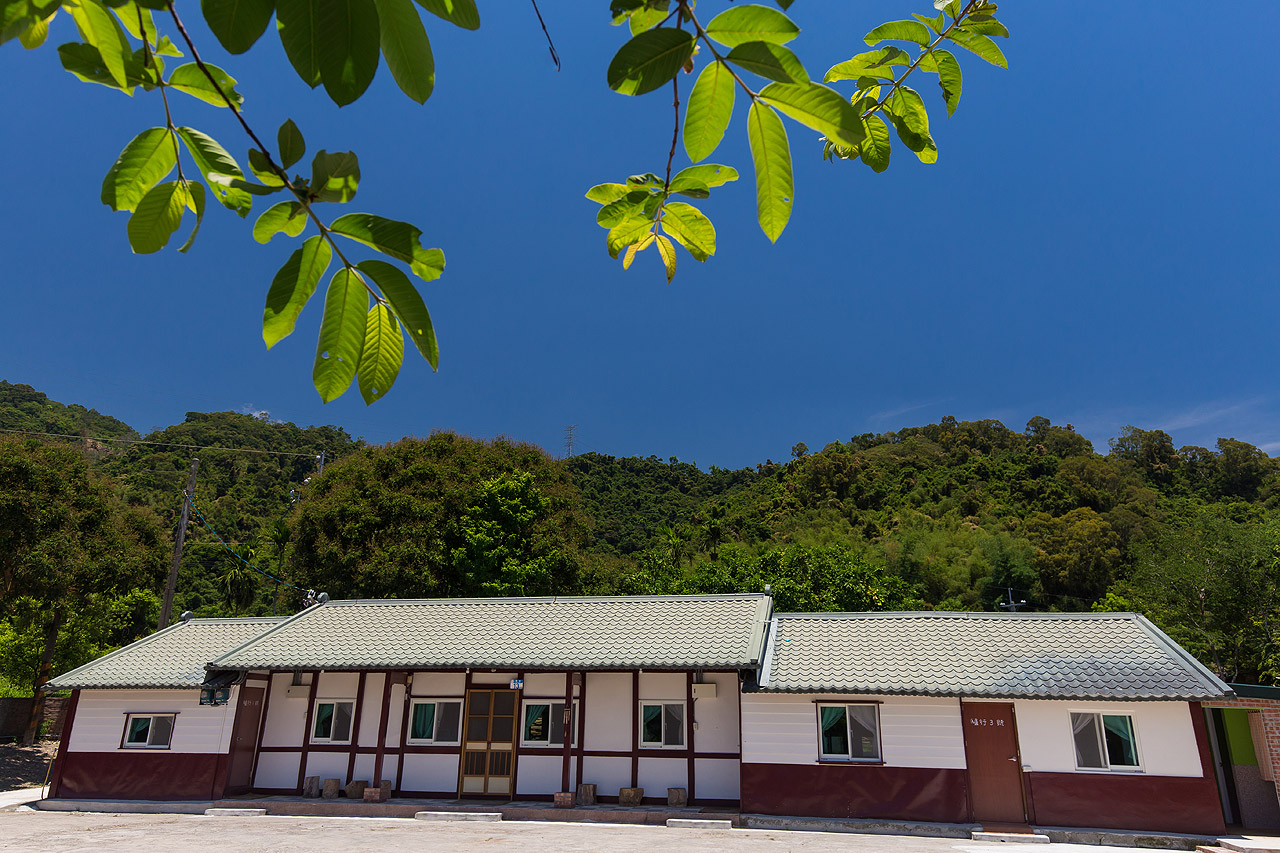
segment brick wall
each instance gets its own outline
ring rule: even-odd
[[[7,739],[20,738],[25,734],[30,717],[33,699],[28,696],[18,698],[0,698],[0,738]],[[43,716],[44,724],[44,737],[49,738],[58,738],[61,734],[69,698],[59,697],[46,697]]]

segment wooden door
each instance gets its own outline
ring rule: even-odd
[[[263,688],[241,686],[239,693],[230,749],[226,794],[242,793],[249,790],[252,784],[251,776],[265,691]]]
[[[1011,703],[962,703],[961,708],[967,769],[974,820],[978,822],[1004,822],[1021,824],[1026,821],[1022,782],[1021,765],[1013,707]]]
[[[468,693],[463,735],[463,751],[459,785],[459,796],[482,794],[512,795],[513,789],[514,747],[516,732],[516,691],[507,689],[470,689]]]

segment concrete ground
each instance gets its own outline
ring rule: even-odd
[[[634,825],[505,821],[484,823],[430,822],[405,819],[288,817],[208,817],[201,815],[159,815],[44,812],[23,810],[0,812],[0,850],[111,851],[188,851],[200,849],[247,851],[338,851],[376,849],[382,853],[399,850],[462,851],[509,851],[550,850],[566,853],[606,850],[612,853],[653,853],[670,850],[710,853],[826,853],[952,853],[1112,853],[1134,849],[1051,843],[1016,847],[1006,844],[984,844],[954,839],[767,830],[696,830]]]

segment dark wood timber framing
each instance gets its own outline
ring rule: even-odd
[[[354,715],[353,714],[351,746],[359,746],[360,729],[363,707],[365,703],[366,671],[361,671],[359,675]],[[349,757],[346,777],[348,782],[354,778],[357,751],[352,750]]]
[[[317,695],[320,672],[312,670],[306,717],[304,727],[296,788],[301,793],[305,779],[312,729],[315,702]]]
[[[384,679],[381,706],[378,736],[376,745],[374,765],[371,783],[375,787],[381,784],[389,717],[391,690],[395,673],[387,672]]]
[[[585,720],[587,673],[583,670],[580,674],[581,681],[578,698],[579,702],[576,724],[577,728],[577,750],[576,783],[580,786],[583,782],[585,747]]]
[[[632,670],[631,708],[631,735],[632,739],[631,760],[631,787],[638,787],[639,757],[639,680],[640,674],[639,670]]]
[[[49,797],[56,798],[60,796],[61,783],[63,770],[65,764],[68,744],[75,719],[75,716],[81,693],[80,689],[73,690],[64,716],[63,727],[56,756],[52,770]]]
[[[688,751],[687,766],[687,780],[686,778],[688,803],[692,804],[695,799],[695,718],[694,711],[695,701],[693,694],[694,673],[689,671],[686,675],[686,698],[687,710],[685,715],[686,737],[686,747]]]
[[[402,788],[405,760],[405,756],[408,751],[408,744],[410,716],[412,706],[413,692],[411,681],[412,673],[406,673],[405,681],[404,700],[402,712],[402,721],[399,739],[399,754],[397,762],[397,770],[395,784],[395,796],[402,796]]]
[[[573,671],[565,671],[565,705],[563,713],[563,728],[562,769],[561,792],[570,792],[571,753],[573,738]],[[522,719],[518,718],[517,722],[522,724]],[[515,788],[513,784],[513,796]]]
[[[275,673],[274,671],[268,671],[265,689],[263,706],[258,729],[255,753],[250,774],[250,789],[254,788],[256,782],[260,756],[263,749],[263,742],[270,706],[270,702]]]
[[[516,692],[515,703],[515,716],[513,722],[512,760],[510,789],[508,799],[514,800],[518,786],[518,776],[521,739],[523,732],[523,699],[524,695],[523,680],[525,676],[525,671],[518,671],[516,677],[522,685]],[[464,760],[460,755],[460,762]]]

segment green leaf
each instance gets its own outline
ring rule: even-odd
[[[714,226],[708,218],[692,205],[682,202],[671,202],[665,206],[661,223],[662,229],[687,249],[696,260],[703,261],[716,252],[716,234]]]
[[[824,77],[824,82],[831,82],[849,79],[858,79],[862,77],[873,77],[891,81],[895,79],[893,66],[908,67],[911,63],[910,55],[898,48],[891,46],[856,55],[850,59],[833,66]]]
[[[635,36],[620,48],[613,58],[607,70],[607,80],[610,88],[622,94],[637,95],[646,93],[663,85],[674,77],[691,57],[694,49],[694,34],[665,26],[643,32]]]
[[[196,213],[196,221],[193,229],[185,243],[178,251],[184,254],[191,249],[202,224],[206,201],[206,195],[204,185],[197,182],[189,182],[186,187],[189,197],[188,206]]]
[[[322,0],[276,0],[277,27],[282,45],[290,62],[301,79],[314,89],[321,81],[318,40],[319,8]]]
[[[228,106],[224,94],[238,106],[243,105],[244,97],[234,89],[236,80],[219,67],[206,63],[205,66],[213,76],[217,86],[213,84],[196,63],[189,63],[178,67],[171,74],[168,81],[169,86],[220,108]]]
[[[676,271],[676,265],[677,259],[673,244],[665,237],[661,235],[656,235],[656,244],[665,267],[668,285],[672,282]]]
[[[418,4],[428,11],[464,29],[475,30],[480,27],[480,19],[478,11],[473,0],[417,0]]]
[[[788,116],[838,142],[855,148],[863,139],[863,129],[858,115],[847,99],[824,85],[812,82],[805,84],[770,83],[759,94],[762,99]]]
[[[883,110],[890,119],[900,139],[907,148],[914,152],[920,161],[926,163],[936,162],[937,158],[936,144],[928,132],[928,116],[920,96],[915,91],[904,86],[898,88],[886,103]]]
[[[782,45],[761,41],[740,43],[730,51],[726,59],[750,72],[774,81],[788,83],[808,83],[810,78],[799,59],[790,49]]]
[[[623,256],[623,261],[622,265],[624,270],[629,269],[639,251],[642,251],[654,242],[654,234],[648,233],[638,242],[628,246]]]
[[[358,275],[344,266],[332,277],[327,291],[313,371],[313,383],[323,402],[328,403],[342,395],[350,385],[356,374],[363,346],[366,313],[368,306],[368,292]]]
[[[161,36],[158,43],[155,48],[154,53],[160,56],[182,57],[184,55],[173,43],[168,36]]]
[[[388,219],[368,213],[352,213],[340,217],[329,226],[331,231],[362,243],[393,258],[409,263],[413,273],[426,281],[434,280],[442,274],[445,266],[444,253],[438,248],[426,249],[421,246],[420,240],[422,232],[409,223]]]
[[[668,1],[642,7],[633,11],[629,17],[629,27],[633,36],[652,28],[662,22],[670,13]]]
[[[717,164],[702,164],[688,167],[677,173],[672,180],[672,185],[681,180],[687,178],[699,181],[708,187],[713,188],[738,179],[738,172],[733,167]]]
[[[959,31],[953,29],[946,37],[963,48],[973,53],[988,62],[999,67],[1007,69],[1007,61],[999,47],[989,38],[984,35]]]
[[[141,200],[154,186],[171,172],[176,162],[175,142],[168,128],[156,127],[142,132],[127,144],[105,177],[101,189],[100,197],[102,202],[116,211],[133,211]]]
[[[761,102],[752,103],[748,116],[748,133],[756,180],[758,221],[767,237],[775,243],[787,224],[792,211],[793,178],[790,152],[786,132],[781,120],[773,109]]]
[[[731,117],[735,98],[736,84],[731,71],[720,61],[712,61],[701,72],[689,97],[685,117],[683,141],[686,152],[692,162],[698,162],[711,154],[721,142]]]
[[[936,34],[941,34],[945,27],[945,16],[941,13],[934,17],[930,17],[916,13],[911,13],[914,18],[927,26]]]
[[[279,187],[284,186],[284,182],[276,171],[272,168],[270,160],[263,152],[256,148],[249,148],[248,153],[248,162],[251,171],[263,185]]]
[[[356,195],[361,174],[356,154],[350,151],[329,153],[322,149],[313,159],[312,168],[311,190],[317,201],[346,203]]]
[[[880,117],[873,114],[864,121],[866,135],[858,150],[862,160],[877,173],[885,171],[889,166],[891,143],[888,127]]]
[[[208,135],[189,127],[178,127],[177,133],[215,196],[226,207],[237,212],[242,217],[247,216],[252,207],[252,199],[247,191],[216,183],[208,179],[211,173],[236,178],[243,178],[243,173],[234,159],[218,142]]]
[[[100,0],[76,0],[65,7],[73,18],[84,41],[97,49],[108,72],[119,87],[124,88],[127,84],[125,65],[132,52],[126,36],[117,20]]]
[[[438,369],[439,352],[431,318],[421,296],[408,277],[398,267],[383,261],[371,259],[358,264],[359,269],[373,280],[405,328],[418,351],[434,370]]]
[[[734,47],[745,42],[760,41],[784,44],[795,38],[800,32],[799,27],[780,11],[762,5],[744,5],[732,7],[715,16],[705,27],[706,35],[727,46]]]
[[[869,46],[873,46],[882,41],[888,40],[913,42],[921,46],[927,47],[933,39],[928,27],[917,21],[900,20],[882,24],[876,27],[864,36],[864,42]]]
[[[206,23],[224,48],[231,54],[241,54],[248,50],[262,35],[273,14],[275,5],[274,0],[201,0],[201,8]]]
[[[253,238],[264,245],[269,242],[275,234],[283,232],[292,237],[297,237],[304,231],[308,220],[307,213],[299,201],[285,201],[272,206],[260,215],[253,228]]]
[[[691,176],[677,177],[673,178],[668,188],[669,192],[674,194],[678,193],[692,198],[701,199],[709,198],[711,188],[705,183]]]
[[[612,228],[625,222],[637,218],[644,219],[644,204],[655,196],[645,190],[633,190],[621,198],[604,205],[597,213],[597,224],[606,228]]]
[[[616,259],[623,248],[637,243],[644,239],[646,235],[651,234],[653,227],[653,223],[645,218],[640,220],[629,220],[610,229],[606,236],[607,247],[611,257]]]
[[[942,90],[949,117],[953,115],[960,99],[962,86],[962,75],[960,65],[952,53],[940,47],[922,57],[918,67],[923,71],[939,74],[939,85]]]
[[[47,38],[50,23],[56,14],[56,10],[46,18],[34,20],[27,29],[19,35],[19,40],[23,47],[28,50],[35,49],[43,45]]]
[[[26,33],[36,21],[37,16],[33,14],[29,3],[24,0],[9,0],[0,4],[0,44],[3,44]]]
[[[188,192],[179,180],[155,185],[141,200],[129,220],[127,228],[128,237],[132,250],[138,254],[151,254],[163,248],[180,225],[188,200]]]
[[[332,251],[327,241],[318,235],[307,239],[299,249],[295,250],[274,277],[267,296],[263,320],[263,339],[269,349],[293,331],[298,317],[313,293],[330,264]]]
[[[380,30],[378,12],[373,0],[316,0],[319,13],[317,29],[318,64],[322,82],[327,93],[336,105],[343,106],[357,100],[371,83],[379,64],[380,48]]]
[[[434,88],[435,76],[434,60],[427,34],[412,0],[375,0],[379,19],[381,49],[392,75],[400,89],[415,102],[422,104],[429,98]]]
[[[278,145],[282,168],[287,169],[299,161],[305,152],[305,142],[299,129],[292,120],[288,119],[279,128],[277,136]]]
[[[593,187],[585,194],[586,198],[601,204],[607,204],[621,198],[635,188],[625,184],[605,183]]]
[[[156,45],[157,34],[151,10],[143,7],[131,0],[118,5],[114,2],[108,2],[107,5],[115,7],[114,11],[124,29],[135,39],[143,41],[145,32],[145,41],[150,45]],[[141,17],[141,28],[138,24]]]
[[[358,370],[358,386],[366,405],[371,405],[383,396],[393,386],[403,362],[404,344],[399,325],[388,307],[376,302],[367,312],[362,350]]]
[[[211,186],[216,186],[241,190],[251,194],[263,196],[273,194],[282,190],[284,186],[266,186],[249,182],[239,178],[221,174],[211,173],[206,176]]]
[[[98,49],[89,44],[73,42],[58,46],[59,59],[64,68],[81,80],[118,89],[132,96],[134,87],[145,84],[150,85],[153,81],[153,75],[132,55],[126,62],[126,83],[120,86],[107,68]]]
[[[1009,37],[1009,32],[1005,25],[991,17],[980,18],[972,17],[963,22],[957,29],[964,32],[996,37]]]

